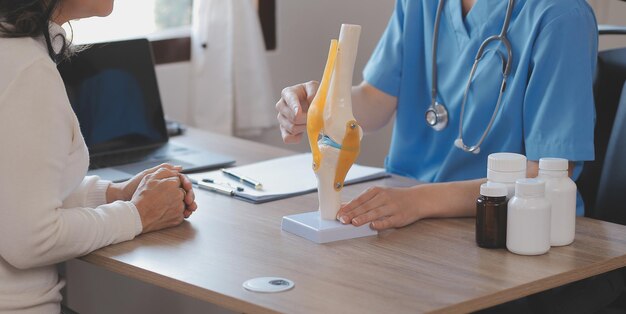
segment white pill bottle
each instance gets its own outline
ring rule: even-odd
[[[551,231],[550,242],[552,246],[562,246],[571,244],[574,240],[575,234],[576,210],[576,200],[577,188],[575,182],[568,176],[568,160],[560,158],[541,158],[539,162],[539,177],[546,182],[546,197],[551,204]]]
[[[508,202],[507,229],[506,245],[508,250],[514,253],[524,255],[539,255],[548,252],[550,248],[550,240],[551,216],[550,203],[545,197],[545,182],[540,179],[520,179],[516,181],[515,192],[515,196]]]
[[[488,161],[487,178],[489,182],[500,183],[504,184],[507,188],[507,201],[513,197],[515,190],[515,184],[516,180],[526,178],[526,170],[527,160],[525,156],[520,154],[502,152],[504,153],[493,153],[488,156]]]

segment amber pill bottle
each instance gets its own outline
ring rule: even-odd
[[[500,183],[488,182],[481,185],[480,190],[480,196],[476,202],[476,242],[479,247],[488,248],[506,248],[507,207],[507,197],[508,191],[506,185]]]

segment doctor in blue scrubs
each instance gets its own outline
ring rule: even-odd
[[[570,160],[570,175],[575,180],[580,173],[583,161],[594,159],[593,133],[595,116],[592,83],[597,54],[597,24],[592,10],[584,0],[426,0],[420,1],[398,0],[385,32],[364,71],[364,82],[352,89],[354,115],[365,131],[374,131],[383,127],[396,113],[396,120],[386,166],[389,172],[431,183],[407,188],[374,187],[340,208],[338,220],[359,226],[368,223],[375,229],[402,227],[423,218],[473,216],[480,185],[485,179],[488,154],[496,152],[516,152],[528,156],[528,177],[537,176],[539,157],[558,157]],[[317,89],[317,81],[285,88],[276,106],[283,139],[286,143],[299,142],[306,128],[306,111]],[[482,56],[469,80],[477,53],[483,43]],[[578,197],[578,215],[583,215],[583,204]],[[501,35],[497,39],[484,43],[491,35]],[[445,113],[439,110],[440,105],[445,106]],[[484,141],[478,145],[486,130]]]

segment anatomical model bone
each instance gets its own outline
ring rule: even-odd
[[[327,61],[319,88],[308,110],[307,125],[307,131],[313,157],[313,169],[318,179],[319,203],[319,209],[322,220],[335,220],[340,206],[340,192],[343,187],[345,178],[348,171],[358,157],[362,135],[362,130],[353,116],[351,97],[352,79],[361,27],[357,25],[342,24],[339,40],[332,40]]]

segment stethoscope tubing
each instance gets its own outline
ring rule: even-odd
[[[504,91],[506,90],[507,79],[511,69],[512,57],[513,59],[511,45],[506,36],[512,14],[514,4],[514,0],[509,0],[504,22],[500,34],[488,37],[481,45],[478,50],[464,90],[459,122],[459,133],[458,137],[455,141],[455,145],[467,152],[478,154],[481,146],[492,127],[496,117],[500,109]],[[463,120],[468,94],[474,74],[487,46],[494,41],[501,41],[507,50],[507,60],[505,61],[501,53],[498,52],[504,65],[503,76],[497,101],[493,112],[489,122],[483,133],[478,141],[475,145],[468,146],[463,141]],[[437,73],[436,58],[440,18],[445,0],[440,0],[438,5],[433,36],[432,59],[432,75],[431,102],[427,112],[431,111],[436,114],[436,124],[429,123],[435,130],[439,130],[443,128],[437,128],[437,123],[447,124],[447,110],[444,105],[436,102],[437,92]],[[443,114],[446,121],[439,121],[439,115],[435,109],[436,106],[443,108]]]
[[[436,101],[438,85],[437,67],[436,64],[437,60],[438,38],[440,21],[441,15],[441,11],[443,10],[444,0],[440,0],[438,5],[433,34],[432,54],[431,59],[432,82],[431,93],[431,107],[433,107]]]

